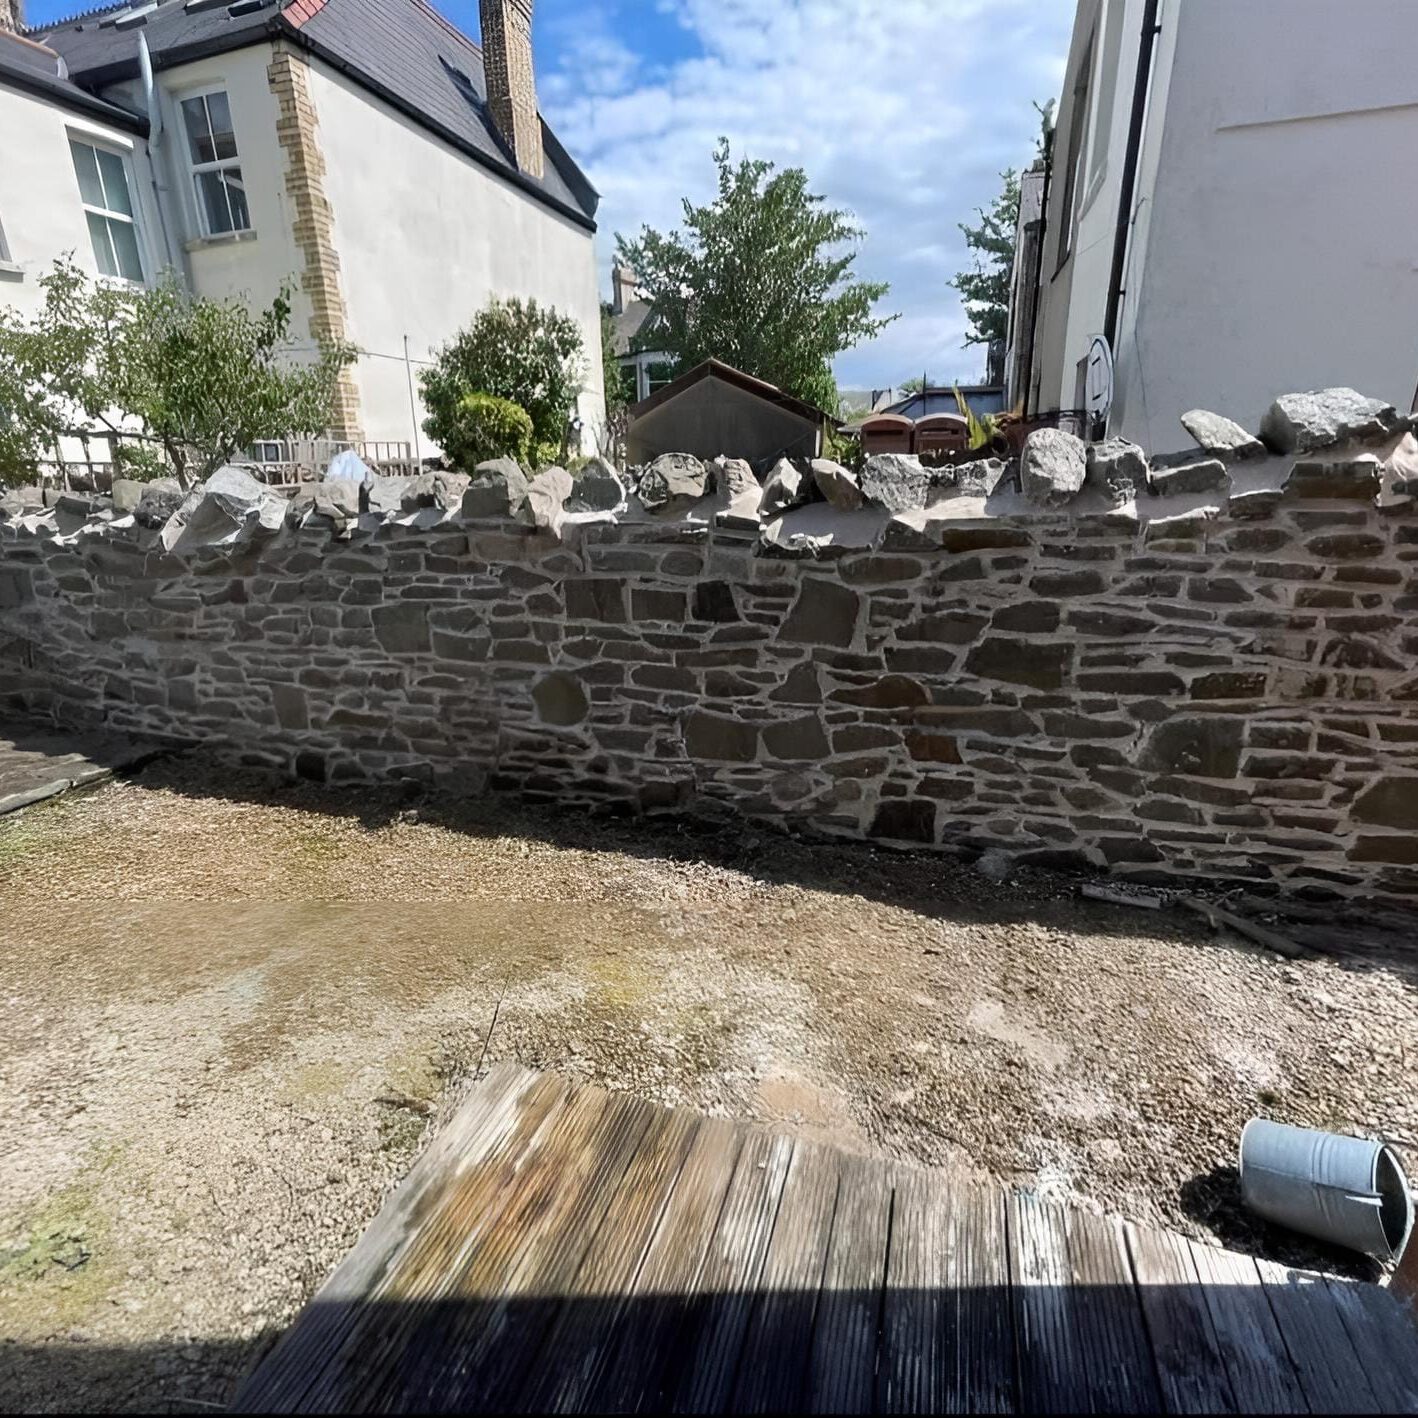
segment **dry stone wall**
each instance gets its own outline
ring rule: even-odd
[[[397,517],[317,517],[228,546],[166,550],[158,527],[88,518],[82,505],[0,520],[0,704],[58,719],[214,743],[236,759],[337,782],[407,778],[464,791],[510,790],[547,801],[639,811],[736,814],[827,834],[967,852],[997,848],[1027,863],[1087,864],[1145,881],[1200,875],[1317,894],[1418,896],[1418,519],[1410,496],[1381,496],[1379,461],[1388,451],[1285,465],[1284,476],[1231,473],[1222,491],[1039,506],[1002,487],[905,514],[805,506],[767,531],[732,515],[570,519],[553,530],[428,506]]]

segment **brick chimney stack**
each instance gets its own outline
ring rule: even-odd
[[[628,266],[618,263],[613,267],[612,276],[612,314],[622,314],[637,297],[637,279],[634,271]]]
[[[545,168],[534,73],[531,41],[533,0],[480,0],[482,44],[489,107],[498,129],[513,152],[518,167],[525,175],[540,178]]]

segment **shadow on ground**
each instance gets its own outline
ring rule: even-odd
[[[614,810],[595,813],[497,795],[458,799],[409,785],[339,787],[291,779],[275,773],[227,767],[199,749],[188,749],[151,759],[143,766],[119,773],[143,786],[198,799],[212,797],[353,819],[375,832],[403,817],[473,837],[525,836],[552,846],[588,852],[613,852],[646,860],[699,862],[745,874],[767,884],[866,897],[937,919],[979,924],[1025,922],[1124,938],[1144,934],[1198,946],[1258,952],[1260,948],[1227,930],[1215,934],[1194,913],[1175,905],[1159,911],[1092,901],[1078,896],[1079,875],[1045,868],[1020,868],[1002,884],[985,878],[964,859],[947,853],[901,850],[844,839],[808,838],[733,817],[721,822],[678,816],[635,817]],[[1361,915],[1353,901],[1320,902],[1261,897],[1255,887],[1241,902],[1202,881],[1184,887],[1252,918],[1263,913],[1267,926],[1346,969],[1390,971],[1418,990],[1418,912],[1364,903]]]
[[[1393,1296],[1317,1278],[1295,1277],[1262,1286],[1253,1273],[1233,1284],[980,1284],[932,1288],[749,1289],[636,1296],[616,1290],[594,1297],[526,1296],[416,1302],[315,1302],[238,1387],[235,1378],[270,1343],[108,1349],[61,1344],[9,1352],[6,1367],[21,1382],[7,1397],[30,1409],[53,1407],[66,1396],[101,1395],[109,1411],[195,1412],[231,1403],[237,1412],[940,1412],[1201,1412],[1412,1411],[1418,1392],[1418,1336]],[[186,1368],[202,1379],[171,1377]]]

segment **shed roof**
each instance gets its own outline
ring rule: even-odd
[[[776,405],[810,422],[821,424],[835,423],[833,416],[813,405],[717,359],[709,358],[629,408],[631,419],[642,417],[682,394],[706,378],[717,378],[765,401]]]
[[[542,124],[546,165],[541,179],[522,172],[488,112],[482,49],[423,0],[179,0],[162,0],[146,9],[146,0],[107,7],[30,31],[63,56],[75,83],[94,90],[138,74],[138,34],[145,36],[155,68],[161,69],[275,38],[291,40],[459,150],[582,226],[593,230],[598,194],[547,126]]]

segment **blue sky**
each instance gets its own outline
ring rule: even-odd
[[[598,243],[604,290],[616,233],[677,224],[681,197],[707,198],[714,175],[709,153],[722,133],[737,152],[807,169],[813,188],[852,212],[867,233],[855,265],[862,276],[891,282],[883,310],[901,315],[877,339],[838,358],[841,387],[882,387],[928,371],[936,379],[973,379],[983,374],[983,352],[962,347],[966,319],[948,279],[969,260],[956,224],[997,195],[1000,170],[1030,161],[1038,122],[1031,103],[1057,96],[1075,8],[1074,0],[734,0],[535,0],[536,63],[542,111],[602,194]],[[468,33],[478,34],[476,0],[436,0],[442,10]],[[83,0],[29,0],[31,24],[80,8]]]

